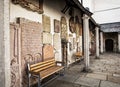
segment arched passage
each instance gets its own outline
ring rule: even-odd
[[[113,40],[111,39],[106,39],[105,42],[105,46],[106,52],[112,52],[113,50]]]

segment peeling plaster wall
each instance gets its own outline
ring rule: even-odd
[[[70,16],[68,15],[68,11],[64,14],[60,11],[64,8],[65,2],[61,2],[61,0],[53,0],[54,4],[53,2],[52,4],[50,0],[44,0],[44,3],[43,8],[44,12],[43,14],[50,17],[51,26],[51,30],[52,36],[53,38],[54,32],[54,19],[56,19],[60,21],[62,16],[64,16],[66,18],[67,22],[67,29],[68,35],[72,33],[69,31],[69,20]],[[21,17],[34,21],[42,23],[42,14],[38,14],[37,12],[33,12],[25,9],[18,5],[14,5],[13,3],[10,3],[10,22],[15,22],[17,17]],[[68,46],[68,50],[67,48],[68,54],[68,64],[72,63],[73,62],[75,61],[72,59],[73,53],[77,52],[76,51],[76,48],[71,51],[69,49],[69,43]],[[58,58],[56,58],[56,60],[60,60],[61,62],[62,58],[61,47],[60,48],[58,51],[60,54]],[[80,40],[79,40],[82,48],[82,39],[80,36]],[[74,32],[73,37],[76,38],[76,34]],[[77,12],[80,12],[78,11],[77,11],[76,14],[81,14]],[[60,4],[55,4],[55,3],[59,3]],[[52,40],[52,44],[53,46],[53,42]],[[60,36],[60,33],[59,34]]]

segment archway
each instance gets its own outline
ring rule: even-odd
[[[113,50],[113,40],[111,39],[106,39],[105,42],[105,46],[106,52],[112,52]]]

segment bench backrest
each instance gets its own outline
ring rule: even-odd
[[[56,65],[55,59],[51,59],[46,61],[40,62],[35,64],[29,65],[28,66],[29,71],[36,72],[36,73],[46,69],[48,68]]]
[[[79,57],[82,56],[82,52],[76,52],[74,55]]]

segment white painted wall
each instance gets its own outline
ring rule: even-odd
[[[17,17],[21,17],[34,21],[38,22],[42,22],[42,15],[41,15],[36,12],[29,11],[24,8],[23,9],[20,5],[16,5],[12,3],[10,3],[10,22],[15,22]]]
[[[86,9],[87,6],[92,13],[94,10],[94,0],[83,0],[83,5]],[[79,0],[79,1],[80,1],[81,0]]]
[[[69,19],[70,17],[67,13],[66,11],[66,14],[64,14],[60,11],[64,8],[64,2],[61,2],[61,0],[54,0],[54,4],[53,2],[52,4],[50,0],[44,0],[44,5],[43,9],[44,7],[44,13],[42,13],[50,17],[51,23],[51,32],[53,36],[54,34],[54,19],[61,20],[61,17],[64,16],[66,16],[64,17],[68,20],[67,21],[68,34],[70,33],[69,28]],[[42,14],[38,14],[37,12],[33,12],[25,9],[18,5],[14,5],[13,3],[10,3],[10,22],[15,22],[17,17],[21,17],[34,21],[42,23]],[[76,49],[75,49],[71,51],[69,49],[69,43],[68,45],[68,62],[69,64],[75,61],[73,60],[72,59],[72,54],[75,53]],[[61,46],[59,50],[57,50],[56,60],[57,60],[61,61],[62,59],[61,48]],[[74,33],[73,35],[74,39],[76,36]],[[79,14],[78,11],[75,13]],[[60,4],[55,4],[55,3],[59,3]],[[81,39],[80,41],[82,41]],[[52,44],[53,46],[53,43]]]
[[[107,23],[120,22],[120,9],[115,9],[117,10],[113,10],[101,12],[95,12],[93,17],[94,17],[97,23],[102,24]]]
[[[93,12],[93,17],[97,23],[101,24],[105,23],[120,22],[120,0],[83,0],[83,6],[85,7],[89,7],[91,12]]]
[[[94,0],[94,4],[95,2],[94,7],[95,11],[94,12],[94,16],[93,16],[97,22],[101,24],[105,23],[120,22],[120,1],[118,0]]]
[[[15,5],[12,3],[10,3],[10,22],[15,22],[17,17],[22,17],[28,19],[32,21],[34,21],[42,23],[42,14],[39,14],[37,12],[33,12],[25,9],[26,8],[23,8],[19,5]],[[44,8],[43,6],[44,10],[44,13],[43,14],[49,16],[50,17],[51,25],[51,32],[53,36],[54,32],[54,19],[60,20],[61,18],[61,16],[66,16],[60,12],[61,10],[61,8],[60,8],[63,3],[60,4],[59,2],[60,6],[56,4],[52,3],[50,3],[52,2],[48,0],[44,0]],[[58,54],[56,60],[62,60],[61,51],[61,46],[59,50],[57,50]],[[68,20],[69,16],[67,19]],[[53,46],[53,41],[52,44]],[[68,21],[67,22],[68,25]],[[54,7],[56,8],[53,8]]]

